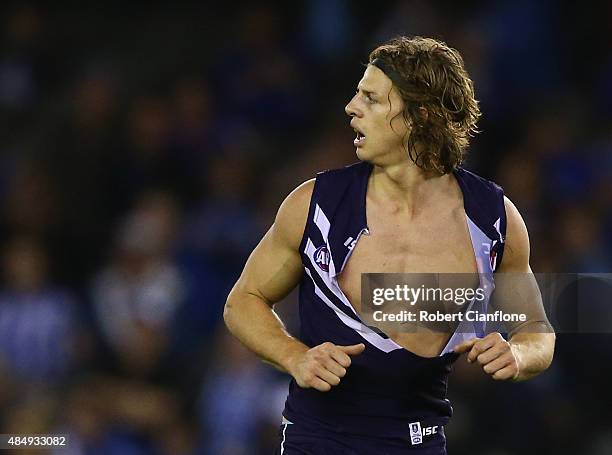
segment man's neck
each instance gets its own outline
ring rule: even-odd
[[[368,196],[378,203],[379,202],[394,212],[409,213],[415,214],[442,194],[453,190],[452,176],[435,172],[424,171],[413,163],[404,161],[396,164],[383,166],[375,165],[371,175],[368,187]]]

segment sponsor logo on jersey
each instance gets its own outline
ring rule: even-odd
[[[316,249],[313,255],[314,260],[318,267],[323,271],[328,272],[329,270],[330,254],[328,249],[326,245],[322,245]]]
[[[414,422],[409,424],[411,444],[416,445],[423,443],[423,437],[433,435],[437,433],[439,426],[422,427],[420,422]]]

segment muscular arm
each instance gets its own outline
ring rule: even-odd
[[[539,320],[529,320],[520,328],[510,334],[510,344],[518,363],[518,374],[514,379],[523,380],[536,376],[548,368],[552,361],[555,343],[555,334],[550,332],[549,327]],[[530,248],[528,234],[525,224],[515,205],[508,198],[504,198],[507,217],[507,232],[504,256],[499,272],[503,273],[514,272],[524,274],[535,283],[529,263]],[[532,303],[541,306],[541,301]],[[541,298],[538,293],[537,298]]]
[[[551,364],[554,351],[555,335],[550,328],[543,310],[539,292],[529,264],[530,245],[526,226],[518,210],[509,199],[504,198],[507,220],[506,242],[503,259],[496,278],[496,294],[501,293],[502,305],[515,305],[514,312],[520,313],[524,312],[528,317],[527,321],[516,327],[510,333],[509,341],[504,340],[498,332],[492,333],[481,339],[469,340],[455,347],[455,352],[468,352],[468,362],[478,361],[483,367],[484,371],[496,379],[526,380],[543,372]]]
[[[272,309],[273,304],[279,301],[298,285],[302,275],[302,264],[299,251],[315,180],[310,180],[294,190],[281,205],[274,223],[250,256],[239,279],[229,294],[224,311],[224,320],[229,330],[248,348],[265,361],[292,375],[300,387],[312,387],[324,392],[339,384],[351,362],[350,356],[359,354],[365,349],[365,345],[339,346],[326,342],[314,347],[309,347],[290,335]]]
[[[314,184],[312,180],[301,185],[289,195],[280,207],[274,223],[251,254],[240,277],[229,294],[224,311],[224,320],[229,330],[247,347],[263,359],[283,371],[288,372],[290,360],[297,354],[309,350],[304,344],[287,333],[282,323],[272,309],[272,305],[282,299],[298,285],[302,274],[302,265],[298,250],[305,224]]]

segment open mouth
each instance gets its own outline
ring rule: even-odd
[[[354,145],[357,147],[361,146],[364,144],[365,140],[365,136],[362,132],[355,128],[354,129],[356,133],[356,137],[354,140]]]

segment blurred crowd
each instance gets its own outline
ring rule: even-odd
[[[612,270],[612,40],[610,4],[517,0],[451,2],[403,1],[377,3],[342,0],[313,0],[275,4],[229,3],[224,5],[52,7],[20,2],[0,7],[0,245],[2,281],[0,288],[0,433],[69,433],[67,454],[252,455],[273,453],[289,378],[258,361],[227,334],[222,322],[223,304],[250,251],[272,222],[277,207],[290,190],[319,171],[355,162],[352,133],[343,109],[353,93],[371,47],[397,34],[434,36],[461,50],[484,114],[465,167],[500,183],[524,216],[530,232],[533,270],[540,272],[608,272]],[[457,415],[446,430],[453,453],[507,454],[548,453],[612,454],[611,336],[561,335],[552,369],[534,380],[519,384],[498,384],[460,360],[448,388]],[[295,297],[278,306],[292,328]]]

